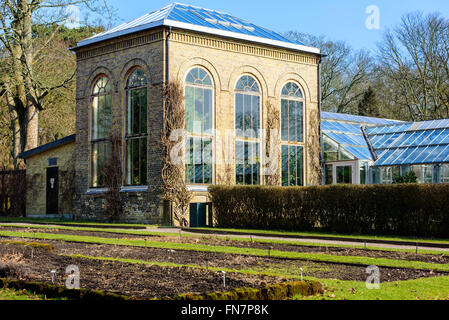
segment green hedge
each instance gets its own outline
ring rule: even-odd
[[[321,283],[314,281],[298,281],[296,282],[290,282],[268,285],[260,289],[250,288],[241,288],[226,292],[216,292],[203,295],[191,294],[184,294],[178,295],[173,298],[175,300],[284,300],[288,298],[291,298],[296,295],[309,296],[321,294],[324,292]]]
[[[346,185],[307,187],[290,187],[244,186],[233,187],[225,186],[213,186],[209,188],[212,199],[217,227],[230,228],[249,228],[270,230],[320,231],[353,234],[410,236],[431,237],[449,237],[449,185],[443,184],[428,185],[424,184],[400,184],[398,185],[368,185],[364,186]]]

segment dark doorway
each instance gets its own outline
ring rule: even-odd
[[[190,206],[190,227],[195,228],[206,227],[207,215],[207,213],[209,205],[206,203],[191,203]]]
[[[46,195],[46,214],[58,214],[58,195],[59,191],[58,184],[58,180],[59,172],[58,167],[52,167],[47,168],[47,172]]]

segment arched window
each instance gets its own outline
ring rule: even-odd
[[[303,125],[304,101],[302,92],[299,86],[293,82],[288,82],[283,88],[281,94],[281,136],[282,144],[281,148],[282,160],[282,186],[299,186],[304,184],[303,179]]]
[[[248,75],[244,75],[238,81],[235,88],[235,127],[236,141],[235,145],[236,163],[236,183],[246,185],[256,185],[260,183],[260,158],[259,156],[260,144],[259,140],[260,136],[260,115],[261,95],[259,86],[255,79]]]
[[[210,76],[204,69],[196,67],[191,70],[187,75],[185,81],[185,97],[186,119],[186,129],[187,133],[186,144],[186,182],[190,184],[208,184],[212,183],[212,140],[213,136],[212,132],[213,124],[213,97],[214,87]]]
[[[147,79],[145,73],[140,69],[136,69],[130,74],[125,88],[127,99],[125,135],[126,149],[126,185],[135,186],[145,185],[147,182]]]
[[[111,107],[112,101],[110,80],[105,76],[101,76],[96,81],[93,88],[91,96],[92,105],[91,112],[91,153],[92,157],[91,168],[91,187],[100,187],[104,186],[104,169],[107,158],[110,152],[110,146],[108,140],[111,127],[111,120],[112,116]]]

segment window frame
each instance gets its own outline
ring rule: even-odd
[[[263,94],[260,83],[257,78],[253,75],[248,73],[242,73],[237,79],[234,85],[232,93],[233,93],[233,105],[234,115],[233,119],[234,123],[234,137],[235,135],[234,144],[234,167],[235,171],[234,176],[236,185],[263,185],[262,176],[262,151],[261,132],[263,125],[262,119],[263,111]],[[237,111],[236,94],[248,95],[252,97],[259,97],[259,101],[258,124],[257,133],[256,137],[249,137],[245,136],[245,132],[243,132],[243,136],[237,136],[237,120],[236,122]],[[243,170],[243,184],[239,184],[237,181],[237,166],[239,165],[237,162],[237,142],[243,143],[243,158],[245,153],[245,144],[248,144],[248,149],[250,144],[257,144],[257,154],[258,162],[255,164],[258,165],[257,184],[252,183],[250,184],[245,183],[245,174]],[[258,88],[258,92],[252,91],[247,91],[236,89],[239,82],[244,76],[250,77],[257,84]],[[253,170],[251,175],[254,176]],[[252,178],[252,182],[255,180]]]
[[[210,121],[211,119],[210,128],[211,132],[201,130],[202,133],[194,132],[194,126],[191,132],[187,130],[187,120],[184,128],[186,133],[183,147],[185,151],[183,156],[185,163],[184,167],[185,173],[185,181],[188,186],[208,186],[215,183],[215,143],[216,141],[214,133],[215,129],[215,97],[216,91],[214,79],[209,71],[202,66],[196,65],[192,67],[185,73],[183,86],[184,102],[186,110],[185,117],[187,117],[186,92],[187,87],[198,88],[211,91],[211,108]],[[202,153],[202,157],[204,154],[204,150],[205,140],[210,140],[211,150],[210,149],[211,163],[211,173],[210,182],[206,183],[199,183],[188,181],[187,162],[187,142],[191,139],[201,139]],[[194,83],[188,83],[187,80],[188,75],[195,69],[200,69],[204,71],[210,79],[211,85],[198,84]],[[204,180],[204,172],[205,164],[202,162],[203,182]],[[204,114],[204,95],[203,97],[203,116]],[[194,162],[192,166],[196,166]],[[194,178],[195,180],[195,173]]]
[[[89,164],[90,168],[89,173],[89,184],[91,189],[97,189],[104,188],[104,184],[94,183],[94,177],[98,181],[101,175],[101,174],[97,172],[97,167],[94,163],[98,163],[98,158],[96,162],[94,152],[95,146],[105,144],[104,148],[107,150],[109,140],[109,136],[102,137],[100,138],[94,137],[94,127],[97,125],[94,122],[94,103],[95,99],[102,97],[110,96],[110,124],[109,132],[111,131],[112,123],[112,105],[113,91],[110,77],[105,74],[98,74],[92,82],[89,99],[89,123],[88,134],[89,140],[90,160]],[[107,85],[109,85],[109,91],[94,93],[95,89],[99,81],[104,78],[107,79]]]
[[[302,147],[302,174],[302,185],[294,185],[297,186],[306,186],[306,150],[305,146],[306,130],[306,103],[305,92],[302,87],[299,83],[293,80],[287,80],[280,89],[279,97],[280,109],[280,142],[281,140],[280,147],[281,163],[280,168],[281,186],[285,186],[282,181],[282,166],[283,162],[282,147],[287,146]],[[301,126],[302,132],[302,141],[295,141],[283,140],[282,131],[282,120],[283,122],[282,110],[283,100],[289,101],[302,102],[302,122]],[[301,98],[294,96],[290,96],[283,95],[284,88],[290,83],[294,84],[298,89],[301,94]],[[290,132],[290,121],[288,121],[287,131]],[[287,180],[290,181],[290,175]],[[287,186],[291,186],[290,184]]]
[[[127,187],[139,187],[148,185],[148,122],[148,112],[149,84],[148,77],[144,69],[139,67],[135,67],[130,70],[126,78],[126,83],[124,91],[125,104],[123,122],[123,134],[124,138],[123,145],[123,181],[123,185]],[[128,122],[128,114],[130,105],[129,98],[130,92],[134,90],[141,90],[145,88],[146,100],[146,133],[132,134],[128,134],[129,123]],[[129,163],[128,144],[135,140],[145,140],[146,150],[147,155],[146,156],[146,180],[144,184],[142,181],[138,184],[129,183],[128,178],[129,177],[128,168]],[[132,75],[139,70],[145,75],[146,83],[138,86],[129,86],[129,82]],[[142,177],[141,166],[141,157],[139,156],[139,181]],[[141,151],[139,146],[139,155]],[[139,116],[141,115],[139,110]]]

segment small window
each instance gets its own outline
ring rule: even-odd
[[[337,166],[336,169],[336,174],[337,184],[352,184],[352,166]]]
[[[57,166],[57,158],[49,158],[48,161],[48,166]]]

